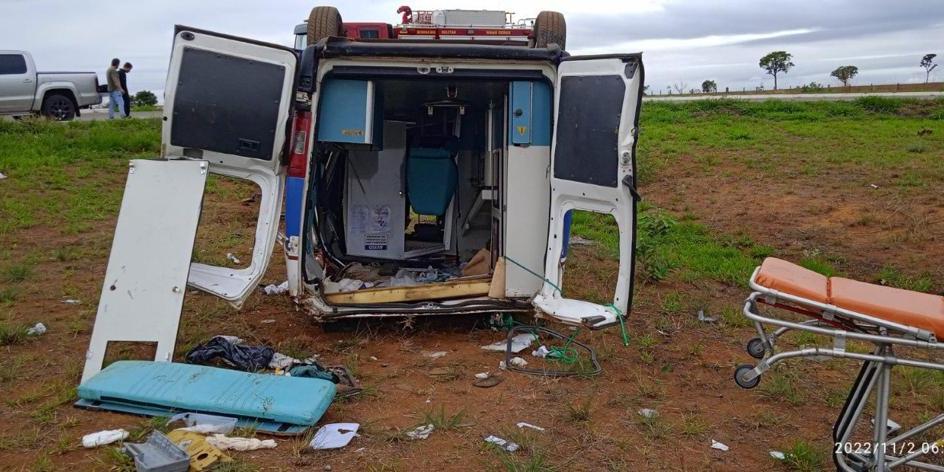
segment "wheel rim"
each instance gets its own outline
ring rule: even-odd
[[[50,105],[50,113],[57,121],[62,121],[68,118],[72,110],[71,103],[68,102],[68,100],[61,98],[57,98],[52,101]]]

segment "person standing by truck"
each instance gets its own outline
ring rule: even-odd
[[[108,114],[110,119],[114,119],[114,114],[116,107],[119,114],[124,117],[125,115],[123,94],[124,95],[125,91],[122,87],[118,68],[121,59],[115,58],[111,60],[111,65],[106,71],[106,77],[109,96],[109,107]]]
[[[130,73],[133,67],[130,62],[125,62],[121,69],[118,70],[120,84],[123,91],[123,105],[124,117],[130,117],[131,105],[132,105],[130,93],[127,84],[127,74]]]

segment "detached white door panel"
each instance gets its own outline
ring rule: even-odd
[[[205,161],[177,161],[131,160],[124,193],[82,378],[86,380],[101,370],[108,343],[112,341],[156,342],[155,360],[169,362],[174,350],[192,250],[199,218],[208,165]]]
[[[565,323],[600,328],[618,323],[618,316],[627,312],[632,294],[636,203],[638,196],[635,187],[635,143],[643,76],[641,55],[616,55],[612,56],[574,56],[566,59],[559,65],[555,101],[555,125],[552,149],[550,221],[545,262],[545,277],[560,288],[565,247],[565,215],[572,210],[592,211],[613,216],[619,228],[619,272],[612,305],[604,306],[584,301],[568,299],[550,284],[545,284],[532,303],[544,314]]]
[[[262,195],[251,262],[248,267],[238,269],[192,263],[188,285],[221,297],[237,307],[241,306],[265,273],[276,241],[284,187],[281,157],[286,139],[286,129],[291,117],[298,56],[289,48],[177,26],[165,94],[165,113],[162,134],[162,155],[168,159],[202,159],[209,162],[211,173],[252,181],[259,186]]]

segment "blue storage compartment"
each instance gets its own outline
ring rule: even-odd
[[[551,89],[545,82],[533,81],[513,81],[510,85],[509,115],[510,119],[508,132],[511,139],[511,144],[521,146],[550,146],[550,136],[552,105]]]
[[[324,81],[319,96],[319,110],[317,125],[319,141],[355,144],[382,145],[382,133],[383,108],[381,98],[373,81],[329,79]]]

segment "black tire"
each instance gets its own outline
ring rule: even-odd
[[[313,45],[324,38],[333,37],[344,37],[342,20],[339,12],[336,7],[318,6],[312,9],[309,15],[307,26],[307,45]]]
[[[557,44],[563,51],[566,46],[566,22],[563,14],[553,11],[541,11],[536,18],[533,27],[533,36],[532,47],[537,48],[546,48],[552,44]]]
[[[766,349],[762,339],[758,337],[756,337],[749,340],[746,346],[746,350],[748,354],[757,359],[761,359],[765,356]]]
[[[60,93],[53,93],[46,96],[44,99],[41,111],[43,115],[57,121],[69,121],[75,118],[77,109],[75,104],[72,99],[68,95]]]
[[[758,376],[753,379],[749,381],[742,380],[742,375],[754,369],[754,366],[745,364],[737,367],[734,374],[734,380],[738,386],[744,389],[753,389],[759,384],[761,376]]]

